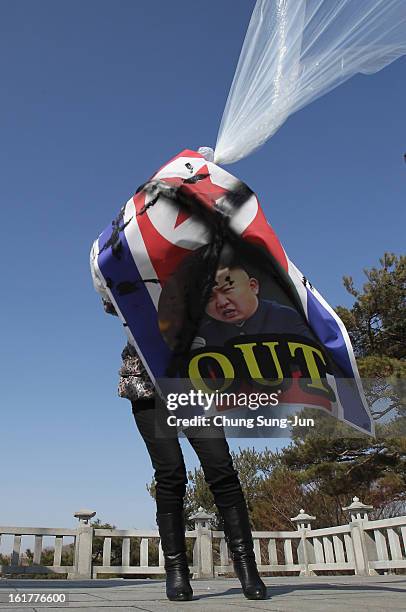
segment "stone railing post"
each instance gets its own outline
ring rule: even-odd
[[[194,576],[197,578],[214,578],[212,541],[212,532],[210,522],[214,517],[204,511],[202,507],[198,507],[198,512],[190,517],[195,523],[195,530],[197,534],[193,557],[195,566],[197,566],[197,570]]]
[[[93,527],[89,522],[96,514],[96,512],[88,510],[80,510],[73,515],[79,520],[75,542],[75,550],[74,565],[75,569],[73,573],[68,575],[68,578],[73,579],[92,579],[92,554],[93,532]]]
[[[311,528],[311,522],[317,519],[315,517],[305,513],[304,509],[300,509],[299,514],[295,517],[290,518],[292,522],[296,523],[297,528],[301,535],[301,539],[297,549],[298,561],[302,566],[300,571],[300,575],[309,576],[314,575],[313,571],[309,569],[309,563],[314,563],[315,561],[314,551],[310,543],[307,538],[307,533]]]
[[[348,512],[350,517],[349,525],[351,532],[351,538],[353,547],[355,564],[355,574],[360,575],[369,575],[378,573],[374,570],[371,570],[369,566],[369,559],[373,560],[375,553],[375,544],[367,532],[363,529],[364,523],[368,522],[368,512],[372,510],[373,506],[363,504],[358,497],[354,497],[352,503],[347,507],[343,507],[343,510]]]

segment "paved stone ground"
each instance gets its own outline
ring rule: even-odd
[[[238,612],[260,610],[283,612],[404,612],[406,608],[406,576],[380,576],[368,577],[346,576],[321,576],[309,578],[300,577],[266,578],[264,580],[268,587],[268,599],[264,601],[248,601],[242,595],[237,579],[193,580],[194,601],[181,603],[170,602],[166,599],[163,580],[126,580],[120,579],[85,581],[0,579],[0,610],[14,612],[47,610],[54,612],[66,608],[59,605],[8,604],[9,594],[26,593],[66,593],[69,597],[69,608],[79,611],[92,612],[100,610],[104,612],[117,611],[122,612],[140,610],[148,612],[196,612],[200,611],[217,612]]]

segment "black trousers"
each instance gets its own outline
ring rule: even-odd
[[[135,422],[148,450],[153,467],[155,471],[157,512],[162,513],[177,512],[183,509],[183,500],[186,490],[187,476],[184,459],[178,437],[174,437],[173,429],[166,421],[168,414],[166,407],[160,404],[155,404],[155,399],[141,399],[132,403]],[[185,434],[199,458],[206,480],[213,495],[218,508],[235,506],[245,502],[237,472],[234,468],[227,441],[222,429],[217,428],[216,437],[198,437],[199,428],[195,427],[185,429]],[[156,436],[156,427],[159,427],[159,437]]]

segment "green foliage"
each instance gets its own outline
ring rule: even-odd
[[[351,338],[357,357],[384,356],[400,360],[406,358],[406,256],[397,256],[391,253],[386,253],[380,260],[381,268],[364,269],[367,280],[361,292],[354,287],[352,276],[343,278],[345,288],[355,299],[353,306],[349,309],[341,307],[336,309],[345,324]]]
[[[240,447],[238,452],[231,451],[234,466],[238,473],[240,482],[246,499],[249,511],[255,507],[260,484],[271,474],[277,460],[277,455],[271,451],[267,450],[261,453],[252,448],[248,448],[242,449]],[[220,526],[220,517],[216,508],[213,497],[205,481],[202,468],[198,468],[193,471],[188,473],[189,482],[185,498],[185,514],[188,519],[201,505],[206,511],[216,515],[217,526]],[[193,528],[193,522],[189,522],[190,527]]]
[[[364,269],[367,279],[362,292],[354,288],[352,277],[344,277],[344,286],[355,299],[352,309],[338,307],[337,312],[344,322],[351,339],[357,359],[360,374],[364,381],[365,393],[375,419],[379,419],[388,415],[406,415],[405,403],[406,391],[405,385],[406,373],[406,257],[387,253],[380,259],[381,268]]]
[[[5,566],[10,564],[10,557],[11,556],[7,555],[0,554],[0,565]]]
[[[354,495],[374,506],[376,518],[390,512],[395,508],[402,507],[406,502],[406,438],[371,438],[366,436],[355,438],[334,437],[318,435],[311,435],[302,440],[296,440],[283,450],[282,462],[290,472],[296,474],[301,485],[305,491],[318,493],[312,499],[311,511],[326,525],[333,520],[338,523],[345,522],[345,515],[342,509]]]

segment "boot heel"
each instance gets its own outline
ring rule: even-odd
[[[193,597],[193,591],[189,579],[189,569],[186,556],[185,529],[183,512],[175,512],[173,513],[157,513],[156,515],[164,557],[166,574],[166,592],[167,596],[170,601],[190,601]]]
[[[259,575],[255,559],[252,536],[247,509],[245,503],[238,506],[227,508],[219,508],[222,517],[224,522],[224,531],[226,540],[230,549],[235,572],[241,583],[244,596],[248,599],[257,600],[267,599],[267,590],[265,585]]]

